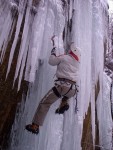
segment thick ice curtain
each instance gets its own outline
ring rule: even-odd
[[[53,149],[53,144],[56,150],[60,149],[60,144],[61,146],[63,131],[62,133],[63,123],[63,116],[55,115],[55,110],[58,106],[59,102],[55,103],[51,108],[44,123],[43,127],[40,128],[40,132],[39,136],[37,136],[30,134],[26,131],[24,130],[24,126],[32,121],[32,118],[38,105],[40,100],[53,85],[54,81],[53,83],[56,68],[52,67],[48,64],[48,58],[50,54],[52,48],[52,44],[50,40],[54,33],[58,36],[57,37],[56,41],[61,38],[64,27],[64,16],[62,12],[62,4],[60,0],[50,0],[46,1],[41,1],[40,6],[39,4],[38,12],[35,17],[34,20],[32,30],[33,30],[32,34],[32,38],[30,42],[30,48],[28,53],[28,57],[25,77],[29,81],[34,81],[34,84],[31,83],[29,87],[28,95],[26,101],[26,103],[24,104],[24,96],[23,98],[23,102],[20,107],[19,112],[17,115],[12,131],[12,137],[11,148],[9,149],[19,149],[17,150],[24,149],[36,150],[38,149],[42,150],[46,149],[51,150]],[[62,43],[58,43],[58,52],[59,54],[62,50],[62,54],[64,50],[59,48],[59,45],[62,46]],[[25,106],[23,109],[23,104]],[[35,73],[36,71],[36,75],[35,77]],[[57,26],[56,24],[57,21]]]
[[[95,106],[98,105],[98,114],[100,134],[100,139],[102,139],[102,132],[105,131],[107,135],[108,125],[102,130],[102,121],[100,117],[102,113],[103,103],[102,104],[103,95],[102,90],[103,92],[103,56],[104,50],[103,41],[106,34],[105,32],[104,19],[104,11],[106,3],[103,3],[98,0],[93,1],[91,0],[84,1],[82,0],[78,0],[70,1],[69,5],[67,2],[68,13],[63,11],[62,6],[62,1],[58,0],[42,0],[39,5],[37,14],[33,17],[30,13],[29,5],[26,9],[26,13],[23,33],[21,47],[18,59],[18,63],[16,71],[15,78],[16,79],[18,75],[20,68],[19,87],[20,85],[26,58],[27,58],[26,65],[25,76],[25,80],[32,82],[29,86],[28,94],[26,99],[26,103],[24,103],[25,99],[23,94],[23,100],[18,109],[16,118],[13,127],[11,136],[12,140],[10,150],[53,150],[53,145],[55,150],[81,150],[81,141],[83,130],[83,122],[89,106],[90,101],[91,103],[92,127],[93,142],[95,145]],[[64,49],[62,43],[62,33],[64,29],[65,25],[65,29],[66,37],[64,43],[72,41],[77,46],[81,49],[81,58],[80,77],[78,83],[79,87],[78,102],[78,108],[79,110],[77,114],[75,114],[75,98],[70,99],[70,109],[63,115],[55,115],[55,109],[59,106],[60,101],[53,104],[48,113],[45,121],[43,127],[40,127],[40,132],[38,136],[33,135],[24,130],[24,126],[32,121],[32,118],[38,105],[40,100],[53,85],[54,77],[56,68],[51,67],[48,63],[48,60],[52,46],[50,39],[53,34],[57,35],[56,39],[56,43],[58,50],[58,54],[63,53]],[[100,90],[98,96],[98,102],[99,103],[95,104],[95,86],[97,85],[97,81],[99,82]],[[72,21],[71,28],[70,32],[66,31],[69,29],[67,25],[67,21]],[[20,21],[17,24],[18,30],[20,27]],[[17,29],[15,36],[18,34]],[[30,6],[31,5],[31,1],[29,1]],[[109,116],[109,122],[110,120],[110,114]],[[104,142],[101,140],[101,144]],[[20,19],[22,17],[20,14]],[[9,66],[10,69],[10,63]],[[109,96],[108,99],[109,102]]]
[[[112,150],[112,122],[111,109],[110,94],[111,80],[104,72],[103,74],[103,78],[102,93],[102,102],[99,94],[99,97],[98,95],[97,106],[98,113],[99,127],[99,132],[100,146],[101,148],[108,149]]]

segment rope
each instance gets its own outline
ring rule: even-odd
[[[75,98],[76,102],[75,107],[75,112],[77,115],[78,110],[79,111],[78,107],[78,103],[77,99],[78,93],[79,92],[77,88],[77,85],[75,83],[75,91],[76,95]]]

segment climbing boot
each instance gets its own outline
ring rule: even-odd
[[[32,123],[33,124],[29,124],[25,126],[25,128],[26,130],[35,134],[38,134],[39,132],[39,125]]]
[[[68,103],[66,104],[65,105],[61,107],[56,109],[55,113],[60,114],[62,114],[69,109],[69,104]]]

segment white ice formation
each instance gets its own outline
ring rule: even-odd
[[[25,18],[20,46],[15,75],[14,80],[15,81],[19,75],[18,91],[20,88],[24,70],[25,68],[25,80],[30,82],[26,101],[24,94],[22,101],[19,105],[18,111],[16,115],[15,122],[12,129],[12,135],[10,150],[81,150],[81,142],[83,130],[83,123],[88,110],[89,105],[91,102],[91,118],[93,143],[95,148],[95,128],[96,116],[95,107],[97,111],[97,118],[99,125],[99,137],[100,145],[96,145],[103,150],[112,150],[112,122],[110,102],[110,88],[111,80],[103,73],[104,63],[104,55],[106,39],[108,40],[108,14],[107,9],[108,6],[106,0],[70,0],[70,4],[66,3],[64,10],[62,4],[63,0],[41,0],[37,8],[37,13],[35,14],[31,13],[32,0],[23,0],[19,0],[17,4],[15,1],[9,3],[5,0],[0,0],[0,45],[1,55],[0,62],[2,63],[7,45],[11,37],[12,32],[15,26],[16,21],[13,15],[11,15],[11,8],[9,5],[17,6],[18,16],[16,26],[15,36],[12,45],[9,60],[7,73],[7,77],[10,71],[12,61],[18,40],[18,38],[24,16]],[[55,42],[58,50],[57,54],[63,54],[64,50],[71,41],[75,42],[77,47],[81,48],[81,59],[80,78],[78,82],[79,87],[78,102],[78,106],[79,110],[77,114],[75,114],[75,102],[74,98],[70,99],[70,110],[63,115],[57,115],[54,113],[56,108],[58,107],[59,101],[53,104],[48,113],[45,121],[43,127],[40,128],[40,134],[37,136],[31,134],[24,130],[24,126],[30,122],[31,122],[33,115],[40,100],[53,84],[54,76],[56,68],[49,66],[48,60],[52,46],[50,40],[54,33],[57,37]],[[64,49],[63,44],[62,36],[64,28],[65,27]],[[97,95],[95,95],[95,88],[99,86]]]

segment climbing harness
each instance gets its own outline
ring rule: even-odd
[[[80,87],[76,84],[77,83],[70,80],[63,78],[59,78],[56,80],[54,81],[57,82],[60,81],[60,84],[62,84],[66,83],[67,85],[70,84],[68,85],[72,84],[71,85],[69,89],[65,94],[61,95],[58,91],[56,87],[53,87],[53,90],[56,96],[58,96],[60,99],[62,95],[64,98],[66,94],[67,95],[73,87],[74,84],[75,88],[75,102],[76,100],[75,107],[75,113],[79,112],[78,111],[78,102],[77,98],[78,94],[79,90],[78,92],[78,87]],[[54,84],[57,86],[58,86],[57,83]]]
[[[61,95],[58,91],[56,87],[54,86],[52,89],[55,95],[60,98],[61,96]]]
[[[56,80],[54,81],[57,82],[59,81],[61,85],[64,84],[66,84],[71,87],[69,89],[65,94],[62,95],[65,96],[70,92],[70,90],[74,87],[72,86],[76,84],[77,83],[68,79],[63,78],[59,78]],[[57,85],[57,83],[54,84]]]

